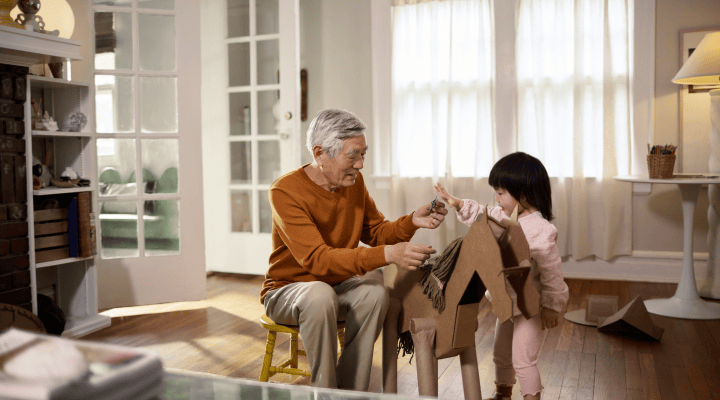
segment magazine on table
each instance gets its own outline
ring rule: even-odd
[[[11,328],[0,333],[0,398],[5,399],[29,400],[76,399],[149,399],[161,396],[163,388],[163,372],[162,363],[158,355],[151,351],[123,346],[68,339]]]

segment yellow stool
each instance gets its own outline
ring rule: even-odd
[[[298,369],[298,355],[306,355],[305,350],[298,350],[298,343],[299,327],[294,325],[285,325],[277,324],[266,315],[262,315],[259,322],[262,327],[268,330],[266,349],[259,381],[267,382],[271,376],[280,373],[284,373],[293,375],[310,376],[311,372],[307,370]],[[290,358],[275,366],[272,365],[272,361],[276,338],[278,332],[290,334]],[[344,343],[344,322],[337,322],[337,330],[340,350],[342,350]]]

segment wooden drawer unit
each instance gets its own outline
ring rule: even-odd
[[[39,263],[61,259],[69,257],[68,238],[68,232],[67,209],[58,208],[57,209],[39,210],[34,212],[34,218],[35,222],[34,227],[35,236],[34,240],[35,246],[35,257],[36,263]]]

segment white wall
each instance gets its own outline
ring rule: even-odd
[[[389,132],[374,132],[373,126],[371,23],[371,1],[330,0],[300,0],[301,67],[308,70],[308,119],[302,123],[302,163],[308,163],[313,160],[305,147],[306,131],[313,117],[321,110],[327,108],[339,108],[351,111],[358,115],[368,127],[366,134],[367,141],[370,146],[363,171],[368,189],[382,212],[393,218],[398,217],[389,215],[388,190],[376,190],[375,182],[372,178],[374,157],[373,140],[374,135],[389,135]]]
[[[654,120],[654,144],[668,143],[679,144],[676,172],[707,172],[707,165],[709,138],[709,127],[703,138],[683,138],[680,134],[680,112],[679,105],[681,86],[670,82],[681,66],[680,51],[680,30],[714,27],[720,26],[719,2],[715,0],[656,0],[656,34]],[[656,251],[682,251],[682,215],[678,190],[670,185],[655,185],[649,195],[635,195],[633,202],[633,248],[637,250]],[[707,216],[708,200],[706,187],[701,192],[695,213],[694,252],[707,253],[707,237],[708,229]],[[703,158],[705,170],[682,170],[683,158]]]
[[[370,19],[370,1],[329,0],[300,0],[301,67],[308,70],[308,119],[302,123],[303,135],[303,162],[312,162],[310,154],[304,146],[307,129],[312,118],[321,110],[327,108],[339,108],[352,111],[370,128],[372,127],[372,101]],[[367,156],[363,175],[371,175],[372,149]],[[372,143],[373,129],[368,129],[366,135],[368,143]]]

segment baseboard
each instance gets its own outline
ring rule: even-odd
[[[680,278],[682,266],[682,252],[664,252],[638,251],[629,256],[623,256],[607,261],[591,257],[579,261],[568,257],[563,259],[563,274],[565,278],[580,279],[613,280],[670,283],[678,283]],[[693,263],[696,279],[704,279],[707,274],[707,253],[695,253]]]

